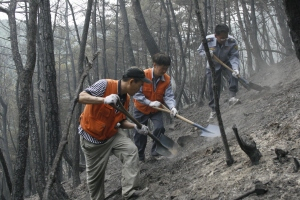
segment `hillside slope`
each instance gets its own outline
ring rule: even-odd
[[[294,164],[293,158],[300,159],[300,151],[299,147],[300,141],[300,107],[300,65],[298,60],[292,56],[279,64],[263,69],[250,80],[255,83],[264,86],[270,86],[270,90],[259,92],[252,90],[248,91],[241,87],[238,96],[243,103],[229,108],[226,91],[221,95],[220,104],[222,117],[231,153],[235,162],[230,167],[226,165],[224,148],[221,138],[206,138],[199,136],[199,131],[194,129],[191,125],[178,119],[175,120],[175,130],[167,130],[166,134],[176,142],[180,137],[183,145],[178,156],[171,159],[165,158],[161,160],[155,160],[147,155],[147,160],[141,167],[142,187],[149,187],[149,192],[139,199],[151,200],[155,199],[160,200],[164,199],[183,200],[218,199],[233,199],[253,189],[255,181],[260,181],[268,188],[268,192],[261,196],[251,195],[244,199],[299,199],[300,173],[293,170]],[[109,161],[105,185],[106,189],[106,196],[113,194],[109,199],[120,200],[121,196],[119,191],[121,164],[113,155]],[[247,156],[240,148],[233,134],[232,127],[234,123],[237,127],[240,135],[251,137],[255,142],[262,155],[259,164],[253,166]],[[180,110],[180,114],[190,120],[205,126],[210,111],[208,106],[198,107],[192,105],[188,108]],[[89,199],[85,182],[85,175],[83,172],[81,186],[71,190],[71,181],[64,184],[72,200],[73,199]],[[279,148],[289,152],[287,159],[282,162],[276,160],[275,148]],[[149,140],[148,153],[151,144]],[[213,124],[218,124],[216,120]]]

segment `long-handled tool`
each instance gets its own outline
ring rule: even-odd
[[[175,117],[176,117],[186,122],[191,124],[196,127],[202,130],[201,136],[208,137],[216,137],[220,136],[220,130],[218,126],[209,124],[206,128],[187,119],[183,117],[178,114],[177,113]],[[155,107],[155,109],[168,113],[172,112],[167,108],[167,107],[162,104],[162,107],[164,108]]]
[[[238,79],[243,86],[248,90],[253,89],[258,91],[262,91],[264,89],[270,88],[266,86],[263,87],[254,83],[251,82],[245,79],[239,75],[238,74]],[[214,59],[218,62],[223,66],[232,72],[235,70],[232,69],[218,58],[217,56],[213,55],[212,58]]]
[[[163,134],[160,134],[158,139],[156,136],[155,136],[149,131],[147,135],[153,139],[156,143],[156,147],[155,151],[161,155],[167,157],[173,157],[177,155],[178,151],[178,146],[180,146],[176,143],[174,141]],[[115,104],[117,105],[111,104],[110,104],[112,107],[126,115],[128,118],[140,128],[142,127],[142,124],[137,121],[133,116],[131,116],[129,112],[125,109],[120,101],[119,101]]]

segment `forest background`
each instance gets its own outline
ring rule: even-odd
[[[298,26],[290,26],[298,19],[295,13],[299,13],[299,3],[290,1],[276,0],[263,1],[245,0],[207,0],[199,1],[161,0],[145,1],[131,0],[103,1],[91,0],[78,2],[62,1],[39,1],[35,0],[23,1],[0,1],[0,102],[1,146],[0,196],[5,199],[20,199],[38,193],[41,198],[48,199],[48,193],[52,199],[68,199],[67,195],[61,184],[62,181],[72,179],[74,188],[80,184],[79,173],[84,170],[84,158],[79,147],[79,137],[77,133],[78,120],[83,105],[76,105],[78,93],[85,87],[103,78],[120,79],[125,70],[132,66],[147,68],[151,67],[151,55],[159,51],[167,52],[172,57],[172,65],[168,73],[172,78],[178,108],[194,103],[200,106],[204,105],[208,97],[205,70],[206,60],[198,55],[197,49],[202,41],[195,11],[195,3],[199,3],[206,35],[212,34],[216,24],[225,23],[230,27],[230,34],[235,37],[239,45],[241,75],[247,78],[281,61],[288,56],[296,53],[299,58],[298,40],[299,36]],[[60,141],[63,135],[67,136],[67,145],[61,150],[62,157],[56,169],[54,164],[59,148]],[[47,186],[47,182],[55,177],[55,181]],[[55,171],[50,173],[53,166]],[[222,88],[226,90],[226,83]]]

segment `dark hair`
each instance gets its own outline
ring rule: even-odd
[[[140,79],[141,78],[134,78],[122,77],[122,80],[125,82],[129,81],[130,79],[134,79],[135,84],[136,83],[144,80]]]
[[[147,83],[151,83],[151,82],[148,78],[147,79],[143,70],[135,66],[134,66],[130,68],[125,72],[125,73],[122,78],[123,81],[127,82],[130,78],[135,80],[135,82],[142,81]]]
[[[164,53],[164,52],[160,52],[155,54],[152,56],[152,58],[153,63],[156,63],[158,65],[170,66],[171,62],[170,56]]]
[[[225,33],[229,33],[229,27],[227,25],[223,24],[218,24],[217,26],[216,24],[215,30],[215,34],[218,35],[219,35],[224,32]]]

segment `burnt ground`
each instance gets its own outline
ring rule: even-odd
[[[182,200],[223,199],[234,199],[255,188],[255,182],[260,181],[269,189],[266,194],[258,196],[253,193],[244,199],[299,199],[300,172],[294,172],[294,158],[300,161],[300,107],[300,63],[295,57],[290,57],[284,61],[275,65],[261,69],[258,74],[248,79],[254,83],[264,86],[270,86],[270,88],[261,92],[253,90],[248,91],[240,86],[238,97],[243,103],[229,107],[227,92],[223,92],[220,101],[220,107],[225,130],[234,164],[227,166],[223,143],[221,137],[213,138],[200,137],[200,132],[191,125],[179,119],[175,119],[174,130],[167,129],[166,135],[176,141],[180,138],[183,145],[177,157],[170,159],[155,160],[147,155],[146,162],[141,165],[141,187],[149,187],[149,191],[139,200],[165,199]],[[121,200],[120,192],[113,192],[120,188],[120,179],[121,165],[119,160],[112,156],[108,164],[105,184],[106,196],[113,194],[111,200]],[[252,165],[250,159],[241,149],[232,131],[232,124],[236,124],[240,135],[253,139],[262,155],[258,165]],[[207,105],[200,107],[191,104],[188,108],[180,109],[180,115],[196,123],[206,126],[210,110]],[[71,189],[72,181],[66,182],[64,186],[72,199],[89,199],[85,181],[85,173],[82,173],[82,184],[75,189]],[[287,158],[280,162],[276,160],[275,147],[289,152]],[[151,141],[149,140],[147,153],[150,152]],[[215,120],[212,124],[219,124]]]

